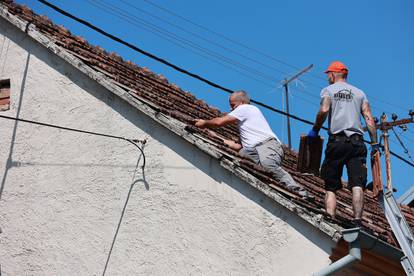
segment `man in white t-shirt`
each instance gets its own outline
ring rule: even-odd
[[[311,198],[303,187],[295,182],[293,179],[281,166],[284,155],[283,149],[281,143],[270,127],[260,110],[256,106],[250,105],[250,99],[245,91],[236,91],[230,96],[229,101],[232,111],[227,115],[209,120],[198,119],[195,125],[200,128],[216,128],[231,124],[237,124],[239,131],[241,144],[237,142],[229,140],[224,140],[224,143],[233,149],[238,151],[241,156],[251,160],[273,174],[274,178],[282,184],[286,186],[288,190],[293,191],[305,198]]]

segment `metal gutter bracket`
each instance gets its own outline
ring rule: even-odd
[[[358,237],[360,232],[360,228],[353,228],[347,229],[342,231],[343,239],[349,243],[349,254],[340,259],[312,275],[317,276],[324,276],[331,275],[339,270],[349,266],[353,264],[353,263],[362,259],[360,241]]]

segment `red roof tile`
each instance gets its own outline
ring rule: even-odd
[[[47,17],[34,14],[29,8],[7,1],[3,0],[9,11],[24,20],[32,22],[40,32],[52,39],[57,44],[80,59],[86,64],[115,81],[123,88],[132,91],[141,98],[151,103],[152,108],[160,112],[175,118],[188,125],[187,131],[198,134],[215,147],[236,159],[240,158],[237,153],[224,145],[219,138],[214,137],[214,133],[230,139],[238,139],[238,130],[233,126],[228,126],[215,131],[201,130],[191,126],[196,118],[208,119],[223,114],[217,109],[211,107],[203,101],[198,99],[193,95],[180,89],[177,85],[169,83],[165,76],[153,74],[148,68],[140,67],[129,61],[125,61],[115,53],[108,53],[100,47],[90,45],[84,38],[71,35],[70,31],[61,26],[53,24]],[[324,196],[323,181],[319,178],[312,175],[304,175],[296,171],[297,153],[286,148],[286,153],[283,167],[315,197],[315,202],[308,202],[296,197],[291,193],[283,190],[282,186],[270,177],[268,173],[247,160],[240,160],[240,166],[256,177],[282,193],[296,203],[315,213],[324,213]],[[366,196],[363,223],[364,229],[372,234],[393,245],[397,244],[379,204],[370,191],[366,191]],[[340,225],[347,227],[352,217],[352,194],[346,189],[342,189],[338,194],[337,217]],[[410,225],[414,230],[414,209],[407,206],[401,207]]]

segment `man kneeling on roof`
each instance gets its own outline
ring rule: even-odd
[[[290,174],[285,171],[281,166],[284,155],[283,149],[281,143],[270,127],[260,110],[256,107],[250,104],[250,99],[245,91],[237,91],[232,93],[229,99],[230,106],[232,111],[227,115],[209,120],[197,120],[195,126],[202,128],[216,128],[231,124],[237,124],[240,135],[241,144],[230,140],[224,140],[224,143],[233,149],[238,151],[241,156],[249,159],[261,166],[267,171],[271,172],[276,180],[283,185],[289,190],[297,193],[304,198],[311,199],[306,190],[300,185],[294,181]]]

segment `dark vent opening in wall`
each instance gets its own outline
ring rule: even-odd
[[[0,111],[5,111],[10,109],[10,79],[2,79],[4,80],[0,80]]]

